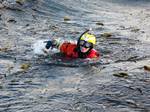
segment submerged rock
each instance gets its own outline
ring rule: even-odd
[[[26,63],[22,64],[20,68],[24,70],[25,70],[29,69],[30,65],[31,64],[24,64]]]
[[[135,32],[135,33],[141,30],[137,28],[135,28],[131,30],[131,32]]]
[[[25,1],[26,0],[16,0],[16,4],[17,3],[21,5],[23,5]]]
[[[120,73],[113,74],[113,76],[126,78],[129,76],[128,74],[124,72],[120,72]]]
[[[97,22],[96,25],[104,26],[105,25],[101,22]]]
[[[5,47],[4,48],[0,48],[0,52],[6,52],[10,49],[6,47]]]
[[[71,19],[67,16],[65,16],[64,19],[64,21],[70,21]]]
[[[111,37],[112,35],[112,33],[104,33],[100,35],[103,37]]]
[[[14,20],[16,19],[10,18],[7,20],[7,22],[12,23],[16,23],[18,21]]]

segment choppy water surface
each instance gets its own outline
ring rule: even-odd
[[[3,112],[150,112],[150,75],[149,71],[144,70],[144,66],[147,66],[150,62],[150,52],[149,48],[150,44],[150,2],[147,0],[72,0],[28,0],[16,3],[15,0],[1,0],[0,3],[0,78],[0,111]],[[43,64],[43,57],[38,57],[34,55],[32,46],[37,40],[48,39],[49,37],[73,40],[77,39],[82,32],[88,27],[92,28],[97,38],[97,44],[96,48],[101,52],[101,59],[104,64],[100,65],[81,67],[66,67],[54,65],[49,65]],[[70,21],[63,21],[66,17]]]

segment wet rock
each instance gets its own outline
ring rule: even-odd
[[[10,49],[6,47],[5,47],[4,48],[0,48],[0,52],[6,52]]]
[[[13,83],[14,82],[18,82],[18,80],[14,79],[12,79],[11,82]]]
[[[132,29],[131,32],[134,32],[136,33],[141,30],[137,28],[134,29]]]
[[[135,61],[135,63],[137,59],[138,61],[138,56],[133,56],[131,57],[130,57],[126,60],[129,61]]]
[[[132,107],[138,107],[139,103],[138,105],[134,100],[126,100],[126,103]]]
[[[150,65],[145,65],[144,68],[145,70],[150,71]]]
[[[112,33],[104,33],[100,35],[103,37],[111,37],[112,35]]]
[[[16,3],[20,4],[18,5],[23,5],[25,1],[26,0],[16,0]]]
[[[24,83],[31,84],[33,83],[32,80],[27,80],[29,81],[24,81]]]
[[[126,78],[129,76],[128,74],[124,72],[120,72],[120,73],[113,74],[113,76],[119,77]]]
[[[71,19],[67,16],[65,16],[64,19],[64,21],[70,21]]]
[[[15,23],[18,22],[14,19],[11,19],[11,18],[7,20],[7,22],[11,23]]]
[[[31,67],[31,65],[27,63],[25,65],[25,63],[21,65],[20,68],[24,70],[30,69],[28,68]]]
[[[97,22],[96,25],[104,26],[105,25],[101,22]]]

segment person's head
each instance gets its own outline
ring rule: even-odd
[[[78,45],[78,51],[84,54],[88,53],[94,46],[96,43],[96,37],[94,35],[87,32],[86,32],[82,34],[78,40],[77,47]]]

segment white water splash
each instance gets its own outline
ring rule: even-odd
[[[36,41],[33,45],[33,50],[34,54],[39,55],[46,55],[47,53],[46,53],[42,50],[46,48],[45,47],[47,42],[47,40],[40,40]],[[48,51],[48,54],[53,54],[59,52],[59,50],[54,48],[53,49],[49,49]]]
[[[45,49],[46,42],[45,41],[47,40],[40,40],[36,41],[33,45],[33,50],[34,54],[40,55],[44,55],[45,53],[43,51],[44,47]]]

